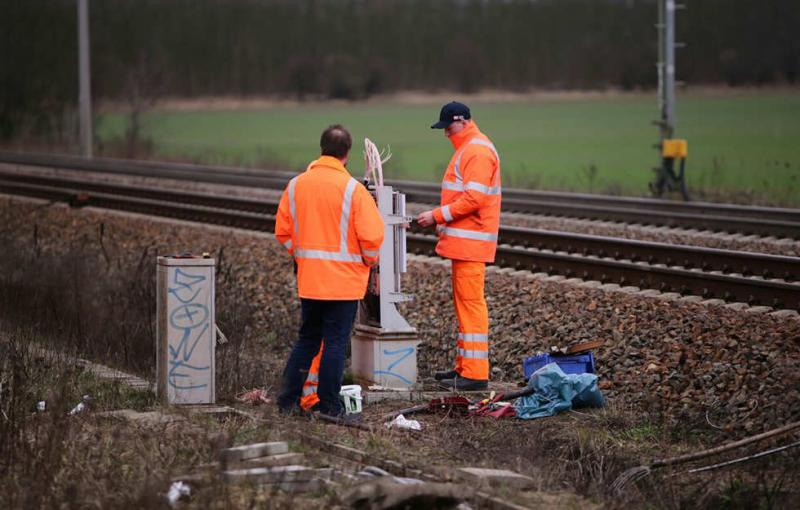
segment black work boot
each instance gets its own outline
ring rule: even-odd
[[[479,391],[488,389],[488,380],[480,380],[472,379],[460,376],[456,376],[455,378],[440,381],[439,386],[447,390],[462,391]]]
[[[434,375],[434,380],[440,381],[448,379],[452,379],[458,376],[457,370],[448,370],[446,371],[437,371]]]

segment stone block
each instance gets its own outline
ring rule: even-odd
[[[713,298],[715,299],[708,299],[701,302],[701,304],[708,306],[719,306],[724,305],[727,303],[723,300],[721,299],[717,299]]]
[[[455,472],[459,477],[467,481],[481,485],[498,486],[505,486],[517,488],[528,488],[534,486],[534,481],[531,477],[503,469],[491,469],[471,467],[460,468]]]
[[[229,463],[238,462],[249,459],[287,453],[289,451],[287,442],[270,442],[266,443],[259,443],[229,448],[221,450],[221,458],[223,462]]]
[[[248,459],[242,462],[240,466],[248,469],[258,467],[270,467],[281,466],[296,465],[303,461],[304,455],[300,453],[289,452],[291,453],[286,453],[255,458]]]
[[[222,473],[223,480],[230,483],[239,483],[270,484],[288,482],[305,482],[311,480],[317,476],[316,470],[303,465],[289,465],[287,466],[263,467],[243,469],[227,470]]]

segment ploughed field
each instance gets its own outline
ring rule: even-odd
[[[437,181],[453,150],[441,132],[428,129],[437,117],[440,103],[431,101],[379,100],[361,103],[317,103],[247,107],[246,101],[236,109],[220,110],[199,103],[197,109],[151,111],[145,115],[144,132],[153,142],[153,157],[301,170],[318,151],[318,136],[324,126],[339,122],[351,129],[356,143],[350,170],[357,175],[363,174],[362,139],[368,137],[382,146],[391,145],[393,157],[386,170],[391,177]],[[504,185],[644,196],[658,157],[652,146],[657,140],[657,130],[651,123],[657,116],[655,94],[584,95],[580,96],[520,96],[502,101],[466,97],[481,128],[492,137],[502,156]],[[689,92],[679,97],[677,136],[689,139],[688,181],[695,195],[703,198],[800,206],[800,105],[800,93],[791,90],[729,93]],[[107,147],[124,135],[126,119],[123,113],[102,114],[97,133]]]

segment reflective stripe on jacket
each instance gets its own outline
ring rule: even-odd
[[[311,163],[306,171],[291,180],[281,198],[276,218],[275,235],[297,262],[297,275],[298,293],[301,298],[325,300],[359,300],[365,295],[370,265],[376,264],[384,233],[383,221],[373,198],[363,185],[354,180],[338,159],[322,155],[318,160]]]
[[[494,262],[500,221],[501,184],[499,155],[491,142],[472,120],[462,131],[450,137],[455,150],[443,177],[441,193],[441,206],[433,212],[440,238],[435,251],[440,255],[451,259],[482,262]]]

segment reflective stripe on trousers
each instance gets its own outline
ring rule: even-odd
[[[294,254],[296,259],[308,259],[329,260],[345,262],[363,263],[363,258],[361,253],[352,253],[348,252],[348,243],[349,223],[352,207],[352,202],[353,194],[357,185],[357,181],[351,177],[345,189],[342,205],[342,209],[340,219],[340,244],[339,251],[315,250],[300,248],[295,249]],[[289,193],[290,211],[294,227],[295,235],[298,235],[298,224],[296,210],[295,187],[297,176],[289,182]],[[370,252],[365,254],[373,257],[378,255],[373,255]]]

